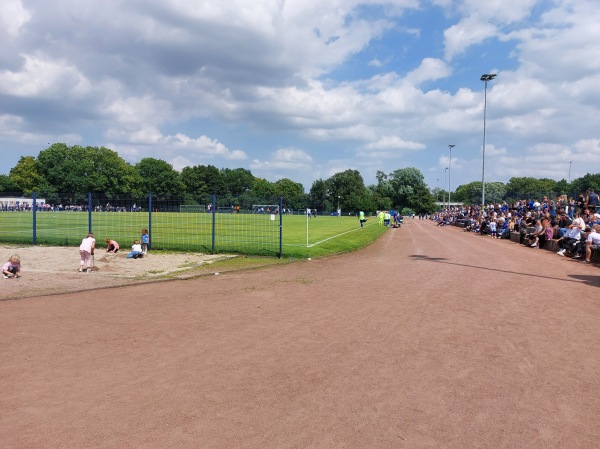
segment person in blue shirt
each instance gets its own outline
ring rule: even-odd
[[[141,242],[142,254],[146,254],[148,249],[149,243],[149,239],[148,230],[146,229],[142,229]]]

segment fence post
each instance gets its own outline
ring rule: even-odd
[[[148,194],[148,246],[148,250],[152,249],[151,248],[152,242],[152,195],[150,191]]]
[[[211,209],[212,213],[212,241],[211,252],[214,253],[215,251],[215,246],[216,224],[216,196],[214,193],[212,196],[212,205]]]
[[[88,192],[87,196],[88,198],[88,233],[92,233],[92,207],[92,199],[91,192]]]
[[[280,220],[279,229],[279,251],[278,258],[282,258],[282,240],[283,220],[283,215],[282,200],[282,196],[280,196],[279,199],[279,216]]]
[[[37,241],[36,236],[37,231],[36,228],[37,220],[36,222],[37,216],[37,196],[36,192],[33,192],[33,237],[33,244],[35,247]]]

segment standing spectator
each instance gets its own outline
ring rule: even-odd
[[[144,228],[143,230],[142,228],[141,243],[142,253],[147,255],[147,252],[149,244],[149,237],[148,230]]]
[[[568,204],[568,215],[571,220],[573,220],[575,211],[576,209],[576,203],[573,197],[569,197]]]
[[[586,206],[590,211],[593,214],[597,211],[600,204],[599,198],[598,194],[595,193],[593,189],[589,189],[588,194],[586,200]]]
[[[4,279],[13,278],[18,278],[22,275],[20,273],[21,269],[20,256],[17,254],[13,254],[3,266],[2,269]]]
[[[581,214],[585,210],[586,200],[584,193],[580,193],[578,197],[577,204],[577,211]]]
[[[489,224],[489,231],[490,235],[492,238],[496,238],[497,236],[497,224],[496,220],[492,219]]]
[[[86,237],[82,241],[79,249],[80,257],[80,265],[79,272],[91,272],[91,265],[92,257],[94,254],[94,250],[96,241],[93,233],[88,233]]]

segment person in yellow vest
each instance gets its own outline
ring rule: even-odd
[[[359,218],[360,226],[361,229],[364,229],[364,224],[367,220],[365,216],[364,211],[360,210],[362,211],[359,211],[358,218]]]
[[[379,226],[383,226],[384,216],[384,211],[379,211],[379,212],[377,216],[378,220],[378,224]]]
[[[389,226],[390,224],[391,215],[389,211],[385,211],[384,216],[384,226]]]

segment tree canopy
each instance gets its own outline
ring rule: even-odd
[[[284,207],[295,209],[314,208],[320,211],[333,211],[340,207],[343,211],[410,210],[420,213],[433,212],[436,208],[435,201],[441,202],[449,193],[439,188],[431,190],[426,186],[423,174],[414,167],[399,168],[388,173],[380,170],[375,173],[376,184],[366,186],[362,176],[358,170],[350,169],[336,173],[326,179],[314,180],[308,195],[301,184],[285,177],[274,182],[254,176],[250,170],[239,168],[218,168],[212,165],[186,166],[179,172],[163,159],[144,158],[134,165],[129,164],[114,151],[104,147],[69,146],[63,143],[56,143],[39,152],[37,157],[23,155],[8,175],[0,175],[0,191],[26,195],[36,192],[51,201],[72,202],[84,201],[86,192],[92,192],[110,199],[124,194],[133,196],[144,195],[150,192],[159,200],[177,197],[184,203],[205,204],[214,193],[222,205],[242,204],[246,207],[255,204],[274,203],[279,196],[284,197]],[[547,178],[513,177],[507,183],[487,182],[485,192],[487,203],[565,194],[573,195],[591,188],[600,191],[600,174],[588,174],[569,183],[564,179],[557,181]],[[481,200],[481,182],[476,181],[458,186],[452,194],[452,200],[470,204],[479,204]]]

